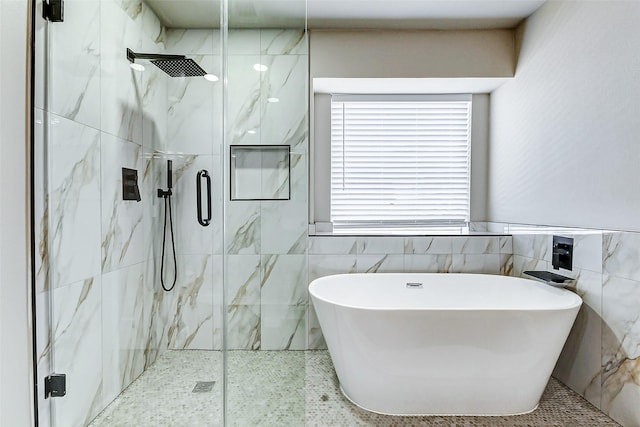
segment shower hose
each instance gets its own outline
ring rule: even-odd
[[[160,279],[163,290],[168,292],[172,290],[175,286],[177,278],[177,262],[176,255],[174,234],[173,227],[171,205],[171,195],[164,195],[165,209],[163,233]],[[165,286],[164,277],[165,246],[166,242],[167,220],[167,216],[169,217],[170,231],[174,264],[174,276],[172,285],[168,288]]]

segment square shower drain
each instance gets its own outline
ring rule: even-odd
[[[215,381],[207,381],[209,382],[202,381],[198,381],[192,391],[194,393],[200,393],[211,392],[215,383]]]

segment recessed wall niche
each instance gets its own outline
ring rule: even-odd
[[[230,186],[231,200],[290,200],[290,145],[235,145],[230,147]]]

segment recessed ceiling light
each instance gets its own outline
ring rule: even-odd
[[[219,80],[218,76],[214,75],[215,74],[206,74],[202,77],[208,81],[213,82],[215,82]]]
[[[267,71],[268,69],[268,67],[267,66],[262,64],[257,63],[253,65],[254,70],[259,71]]]
[[[256,134],[256,130],[255,130],[251,129],[253,130],[248,130],[247,133],[252,135],[255,134]]]
[[[271,97],[266,100],[270,103],[277,103],[279,102],[279,98],[273,97]]]
[[[145,68],[142,64],[132,63],[130,64],[130,68],[131,68],[136,71],[141,72],[145,70]]]

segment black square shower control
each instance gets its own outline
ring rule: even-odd
[[[138,177],[137,170],[134,169],[122,168],[122,182],[123,200],[133,200],[140,201],[141,199],[139,190],[138,185]]]

